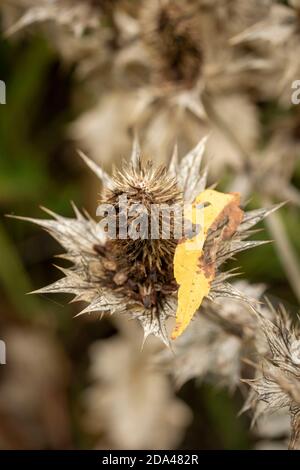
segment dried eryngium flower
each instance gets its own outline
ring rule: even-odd
[[[300,20],[300,8],[298,0],[289,0],[287,5],[283,5],[282,2],[273,2],[267,15],[255,24],[239,34],[231,40],[232,44],[240,44],[249,45],[258,44],[265,49],[265,53],[276,77],[278,81],[273,80],[275,86],[269,88],[273,96],[277,97],[280,95],[282,103],[289,106],[291,99],[291,85],[295,78],[299,76],[299,61],[294,60],[294,56],[299,56]]]
[[[300,331],[299,326],[295,327],[292,323],[285,310],[282,307],[278,312],[276,320],[272,321],[257,313],[259,324],[265,336],[268,346],[268,354],[262,358],[258,368],[256,379],[245,381],[251,386],[252,390],[245,405],[244,409],[252,408],[255,412],[254,421],[264,412],[271,412],[283,408],[288,408],[291,418],[291,435],[289,449],[300,449]]]
[[[88,215],[82,215],[74,205],[76,218],[66,218],[46,210],[53,218],[49,220],[24,218],[45,228],[67,250],[63,257],[74,263],[70,269],[62,269],[64,277],[51,285],[35,292],[42,293],[63,292],[75,295],[75,300],[88,302],[87,306],[80,314],[94,311],[127,314],[141,321],[146,338],[150,333],[156,335],[169,345],[165,324],[166,320],[175,315],[178,288],[173,271],[173,260],[175,252],[180,251],[175,267],[179,273],[178,282],[182,285],[174,338],[183,332],[205,296],[212,300],[222,296],[250,301],[227,281],[234,273],[220,271],[221,265],[238,252],[259,245],[261,241],[244,241],[251,233],[250,229],[267,215],[271,210],[261,209],[244,213],[239,207],[238,194],[227,195],[211,190],[205,191],[206,173],[200,174],[200,167],[205,145],[204,139],[178,163],[175,151],[169,168],[153,168],[151,163],[142,163],[139,147],[135,142],[130,162],[120,171],[115,171],[112,178],[93,162],[83,155],[85,161],[104,184],[101,202],[119,210],[119,222],[123,211],[116,207],[117,196],[126,196],[127,204],[125,211],[130,211],[136,205],[142,204],[147,216],[150,203],[162,204],[168,207],[175,202],[180,206],[200,200],[204,207],[204,232],[199,250],[199,267],[197,267],[197,257],[191,250],[191,267],[187,266],[186,279],[180,265],[182,247],[197,239],[186,236],[176,245],[175,229],[177,225],[171,217],[170,236],[166,238],[160,215],[154,222],[159,228],[158,238],[122,239],[119,232],[115,238],[109,236],[97,222]],[[125,229],[129,231],[139,222],[132,216],[127,220]],[[189,290],[188,283],[192,274],[192,282]],[[192,220],[196,209],[194,204],[192,211]],[[187,310],[185,311],[185,299],[186,295]],[[199,282],[200,294],[196,288]],[[152,213],[150,226],[153,222]]]
[[[195,14],[199,13],[199,6],[190,3],[189,1],[171,2],[168,0],[159,1],[155,0],[153,2],[146,4],[142,10],[141,18],[142,34],[143,41],[147,48],[153,60],[154,67],[158,73],[159,79],[187,86],[193,85],[199,77],[203,59],[203,53],[201,45],[201,36],[199,32],[199,24],[195,18]]]

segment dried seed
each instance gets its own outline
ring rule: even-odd
[[[118,285],[122,285],[125,284],[128,278],[126,273],[122,272],[118,272],[113,278],[114,283]]]

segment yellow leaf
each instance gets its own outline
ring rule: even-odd
[[[205,190],[195,200],[192,208],[185,217],[194,223],[199,219],[199,211],[202,211],[202,224],[201,229],[197,235],[190,239],[184,239],[177,245],[174,258],[174,275],[176,280],[179,285],[178,296],[178,306],[176,316],[176,323],[171,338],[174,339],[181,335],[188,325],[196,311],[200,306],[204,297],[208,295],[213,280],[215,276],[215,261],[217,241],[215,246],[203,251],[204,244],[209,231],[217,228],[220,224],[224,225],[221,235],[221,240],[227,239],[235,232],[243,217],[243,212],[239,207],[240,199],[237,193],[224,194],[213,190]],[[202,205],[201,209],[198,205]]]

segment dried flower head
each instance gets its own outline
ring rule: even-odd
[[[197,13],[199,13],[199,6],[186,0],[180,2],[167,0],[159,1],[156,0],[145,5],[141,15],[142,37],[145,44],[153,60],[153,63],[158,73],[158,78],[175,83],[190,86],[194,84],[198,78],[200,74],[203,58],[203,53],[201,45],[201,35],[199,29],[199,22],[197,22]]]
[[[100,256],[103,269],[103,276],[102,283],[114,292],[142,305],[145,309],[157,312],[160,305],[163,305],[165,296],[177,290],[173,274],[172,265],[177,242],[174,236],[174,217],[171,221],[169,237],[163,235],[163,216],[160,212],[153,221],[152,207],[162,205],[171,206],[182,202],[182,194],[174,177],[170,176],[165,167],[153,168],[151,161],[144,164],[136,153],[137,160],[123,166],[122,171],[115,170],[109,187],[104,188],[101,200],[101,204],[111,204],[118,212],[117,239],[108,240],[104,246],[95,245],[95,250]],[[147,222],[145,229],[147,233],[143,233],[137,239],[135,235],[143,216]],[[126,211],[125,229],[126,233],[130,231],[131,237],[121,237],[121,219]],[[157,221],[158,238],[150,237]],[[125,206],[119,206],[120,197],[126,197]],[[142,207],[142,213],[134,210],[140,203]],[[133,152],[140,152],[136,148]]]
[[[288,408],[291,419],[291,437],[289,446],[291,449],[300,448],[300,333],[299,326],[293,326],[293,325],[285,310],[281,307],[277,314],[276,318],[272,321],[257,313],[259,324],[264,334],[268,347],[267,352],[257,367],[257,378],[245,381],[251,386],[252,391],[249,396],[244,409],[252,408],[255,412],[253,421],[255,421],[261,414],[278,410],[282,408]]]
[[[290,0],[289,5],[283,5],[277,2],[273,3],[268,14],[255,24],[239,34],[232,40],[232,44],[241,44],[253,46],[258,44],[265,49],[269,64],[273,63],[273,81],[274,85],[270,88],[272,97],[281,98],[282,103],[289,106],[291,101],[291,84],[299,75],[299,61],[293,59],[299,54],[300,19],[299,8],[299,4],[297,0]],[[274,77],[278,77],[275,83]]]
[[[24,218],[45,228],[67,251],[63,257],[74,263],[70,269],[62,269],[64,277],[51,285],[36,291],[40,293],[63,292],[74,294],[76,300],[84,300],[89,304],[80,314],[96,311],[125,314],[126,313],[140,320],[143,326],[145,335],[154,334],[168,344],[165,323],[167,318],[175,315],[178,287],[174,280],[173,267],[173,260],[176,241],[171,235],[169,239],[164,239],[164,232],[160,229],[158,239],[147,238],[124,240],[119,237],[111,239],[99,224],[88,215],[82,215],[74,205],[76,218],[70,219],[55,214],[46,210],[54,219],[50,220]],[[101,200],[115,206],[117,196],[122,193],[129,202],[129,208],[138,203],[144,203],[143,208],[147,208],[150,202],[159,202],[168,205],[174,202],[192,203],[205,189],[206,173],[200,174],[200,167],[205,145],[204,139],[178,163],[175,151],[168,171],[162,168],[154,169],[151,163],[142,163],[139,147],[135,141],[130,164],[111,178],[99,167],[85,156],[82,157],[105,185]],[[250,301],[227,281],[234,273],[221,271],[221,265],[238,252],[259,245],[260,241],[244,241],[251,233],[251,228],[268,214],[271,210],[262,209],[244,213],[238,207],[238,197],[231,195],[235,205],[229,204],[209,227],[202,249],[199,253],[199,270],[203,272],[209,287],[205,296],[212,300],[222,296]],[[135,224],[134,220],[129,218],[125,227],[129,229]],[[159,228],[161,220],[157,218]]]

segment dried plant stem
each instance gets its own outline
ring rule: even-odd
[[[300,192],[295,188],[291,185],[289,185],[287,186],[282,188],[281,192],[284,199],[285,199],[289,201],[295,205],[295,206],[300,207]]]

